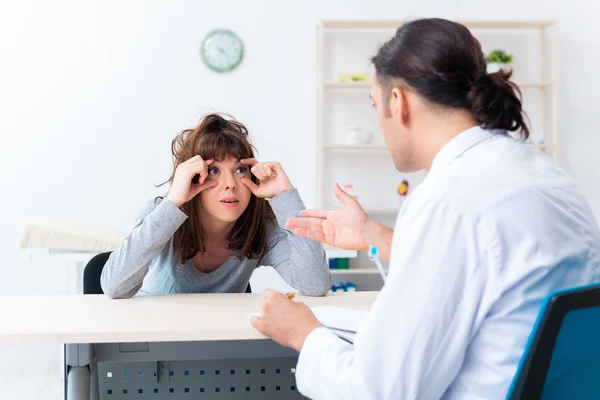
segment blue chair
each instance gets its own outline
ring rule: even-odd
[[[600,399],[600,285],[593,285],[551,293],[542,305],[510,389],[507,398],[511,400],[556,400]]]

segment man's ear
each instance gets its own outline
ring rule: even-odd
[[[391,93],[389,106],[392,117],[402,125],[407,124],[408,120],[408,109],[407,98],[405,90],[398,88],[393,88]]]

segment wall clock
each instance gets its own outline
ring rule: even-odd
[[[202,59],[205,65],[212,70],[221,73],[231,71],[238,67],[242,60],[244,51],[242,42],[238,36],[230,30],[224,29],[217,29],[208,33],[202,43],[200,51]]]

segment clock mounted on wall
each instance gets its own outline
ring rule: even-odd
[[[230,30],[224,29],[217,29],[208,33],[201,46],[200,53],[203,61],[206,66],[212,70],[221,73],[231,71],[238,67],[242,60],[244,51],[242,42],[238,36]]]

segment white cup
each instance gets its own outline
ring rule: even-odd
[[[346,129],[347,134],[346,137],[346,143],[352,145],[361,145],[370,144],[373,138],[372,134],[360,128],[355,127],[351,127]]]

